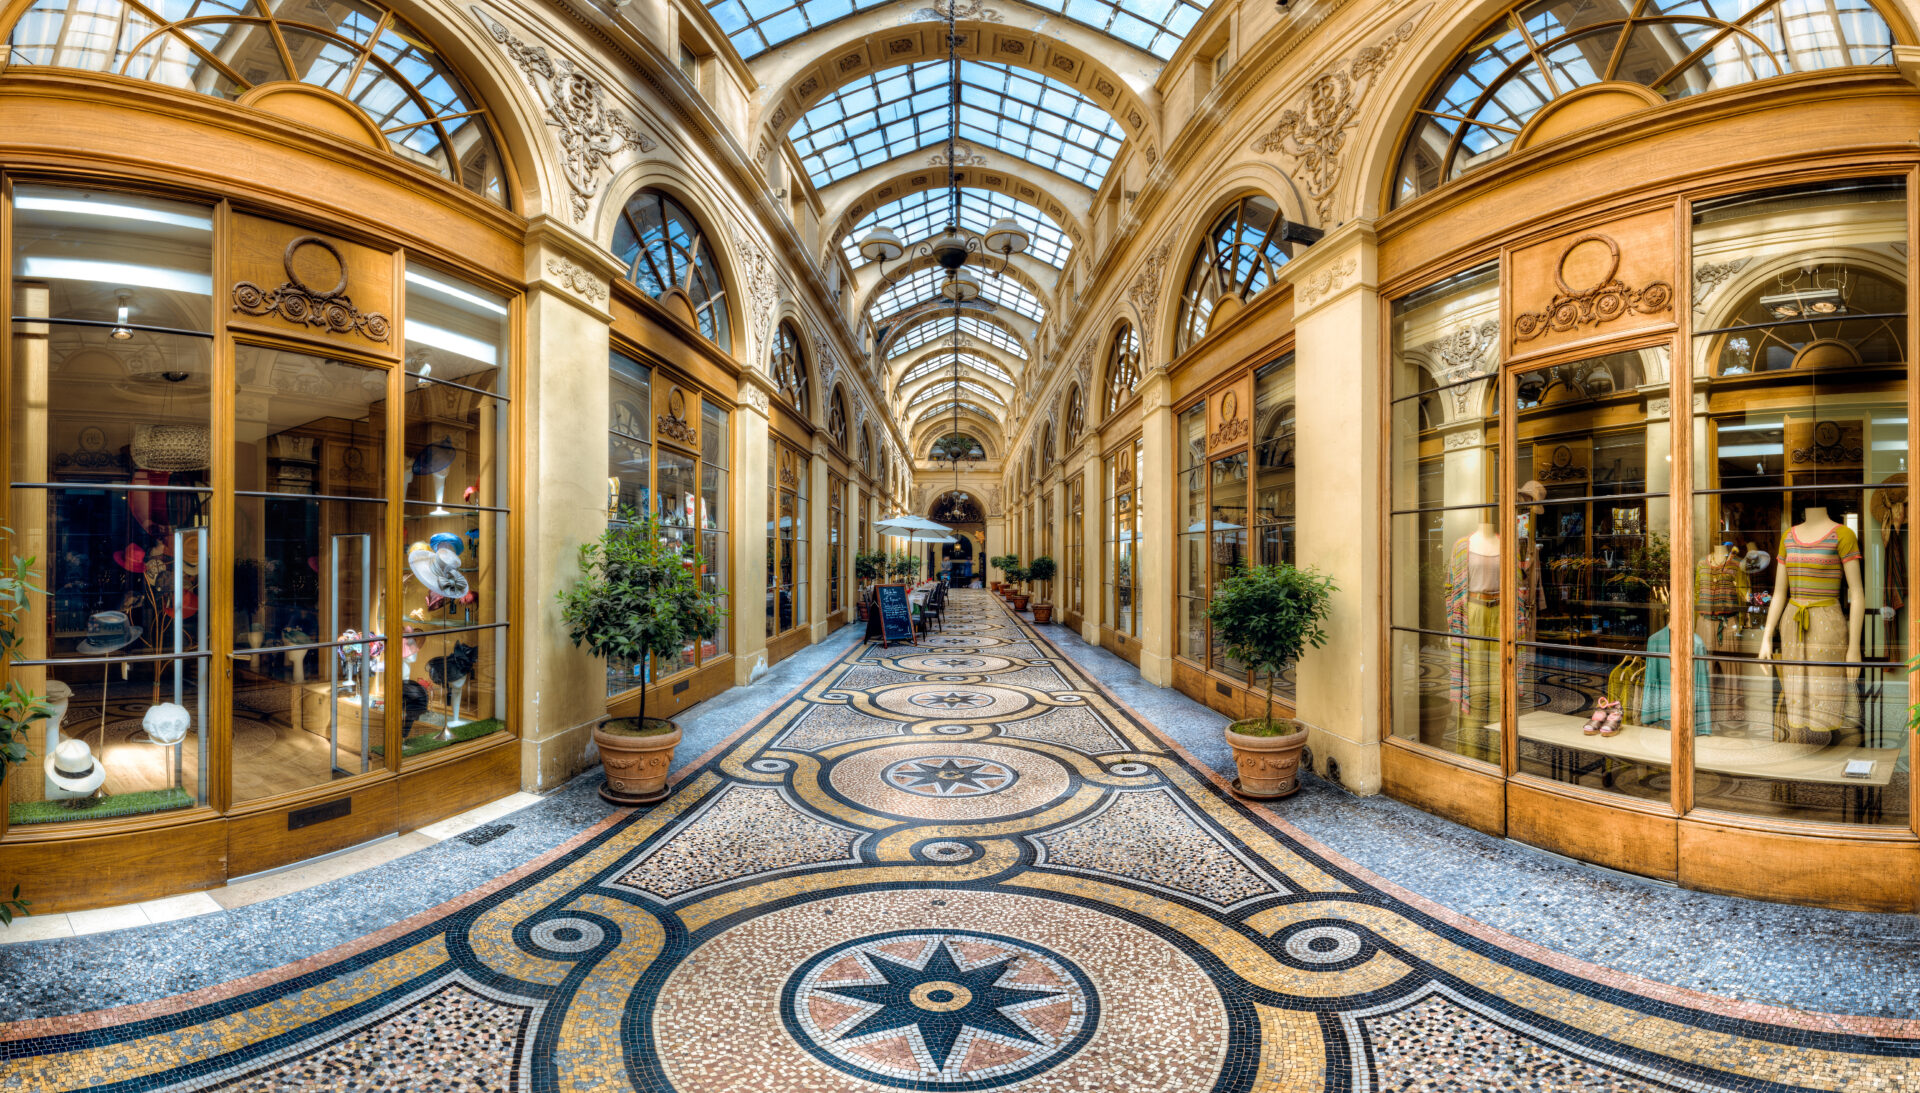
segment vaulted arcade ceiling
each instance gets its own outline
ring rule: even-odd
[[[1205,13],[1207,0],[996,0],[996,7],[1031,6],[1043,30],[1023,30],[974,0],[818,0],[711,0],[708,9],[762,84],[767,140],[787,140],[833,220],[823,225],[854,267],[857,313],[872,324],[894,406],[915,419],[959,401],[962,409],[1002,423],[1048,318],[1099,188],[1129,140],[1151,149],[1157,138],[1141,94]],[[940,291],[949,274],[915,249],[955,228],[980,241],[1005,217],[1018,224],[1027,244],[1011,261],[982,253],[965,266],[978,281],[977,298],[957,309]],[[858,244],[878,228],[895,233],[905,254],[886,263],[866,260]],[[953,58],[949,54],[945,21],[954,18]],[[982,152],[998,153],[991,168],[981,165]],[[951,168],[945,158],[950,138],[957,141]]]

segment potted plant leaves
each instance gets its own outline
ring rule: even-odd
[[[1026,591],[1019,587],[1029,580],[1029,569],[1019,564],[1016,556],[1009,554],[1008,558],[1011,563],[1005,570],[1011,584],[1009,590],[1009,603],[1016,613],[1027,610],[1030,597]]]
[[[1042,555],[1034,559],[1027,568],[1027,573],[1030,580],[1036,584],[1046,586],[1041,594],[1042,598],[1036,598],[1032,604],[1033,620],[1038,624],[1051,623],[1052,604],[1044,601],[1050,600],[1050,583],[1056,572],[1056,564],[1050,556]]]
[[[1276,719],[1273,713],[1274,689],[1279,673],[1297,661],[1308,648],[1320,648],[1326,641],[1324,625],[1331,611],[1332,578],[1311,570],[1283,564],[1246,569],[1221,581],[1207,610],[1216,641],[1222,645],[1227,655],[1266,679],[1266,716],[1239,720],[1226,727],[1226,740],[1233,749],[1238,775],[1232,786],[1239,795],[1254,798],[1278,798],[1297,792],[1299,760],[1308,740],[1308,732],[1290,718]]]
[[[887,569],[895,580],[910,583],[917,579],[921,569],[921,559],[918,554],[910,551],[896,551]]]
[[[861,593],[858,604],[858,618],[864,622],[867,616],[868,608],[867,596],[874,582],[881,580],[887,575],[888,559],[883,551],[868,551],[855,554],[854,560],[855,576],[861,587]]]
[[[585,647],[596,656],[644,665],[676,655],[690,642],[703,642],[715,637],[724,613],[718,603],[725,590],[705,591],[701,586],[699,555],[674,539],[664,538],[657,520],[623,509],[597,541],[580,547],[581,578],[558,596],[574,645]],[[592,729],[608,777],[599,794],[619,805],[647,804],[665,798],[672,754],[683,733],[672,720],[646,717],[646,688],[651,672],[643,672],[636,717],[608,719]]]
[[[28,761],[30,754],[25,737],[30,726],[53,716],[54,709],[45,696],[30,690],[10,673],[0,687],[0,836],[6,832],[9,821],[5,783],[12,769]],[[10,555],[0,567],[0,662],[8,662],[17,655],[24,640],[23,629],[31,611],[29,598],[42,592],[35,582],[34,559]],[[17,900],[17,886],[12,900],[0,899],[0,925],[11,921],[13,912],[26,906]],[[0,535],[11,540],[12,530],[0,527]]]
[[[1004,579],[1008,556],[1003,554],[988,559],[988,565],[993,569],[999,570]],[[1005,580],[992,580],[989,587],[997,596],[1005,589]]]

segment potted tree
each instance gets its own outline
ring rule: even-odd
[[[880,551],[868,551],[855,554],[854,563],[856,580],[860,582],[861,590],[858,606],[858,618],[864,622],[867,616],[868,608],[867,598],[873,584],[887,576],[888,562],[886,554]]]
[[[676,541],[664,540],[658,524],[650,515],[643,520],[630,510],[623,510],[597,541],[580,548],[581,580],[558,595],[575,646],[583,646],[596,656],[644,664],[677,654],[690,641],[706,641],[716,635],[723,613],[718,603],[725,590],[707,591],[701,588],[699,555]],[[671,719],[647,718],[644,674],[636,717],[608,719],[592,729],[608,779],[599,791],[603,798],[620,805],[644,804],[664,799],[673,750],[681,738],[681,730]]]
[[[1319,648],[1327,640],[1323,625],[1330,614],[1333,579],[1311,569],[1300,569],[1284,564],[1246,569],[1221,581],[1207,610],[1216,638],[1228,655],[1266,678],[1266,716],[1239,720],[1226,727],[1226,738],[1234,753],[1238,775],[1232,786],[1239,795],[1254,798],[1278,798],[1298,791],[1297,769],[1309,734],[1292,719],[1275,719],[1273,711],[1274,690],[1278,673],[1293,663],[1309,648]]]
[[[1043,555],[1035,558],[1027,568],[1028,577],[1031,581],[1045,586],[1041,595],[1050,601],[1050,583],[1056,572],[1056,564],[1050,556]],[[1052,604],[1036,598],[1031,605],[1035,624],[1051,623]]]
[[[1019,587],[1029,580],[1029,569],[1019,564],[1016,556],[1008,555],[1010,564],[1005,571],[1011,583],[1008,594],[1009,602],[1016,613],[1027,610],[1030,597],[1027,592]]]
[[[23,631],[31,612],[30,597],[41,594],[41,590],[34,582],[33,559],[10,555],[6,563],[0,566],[0,665],[9,666],[8,676],[0,686],[0,835],[4,835],[9,823],[5,782],[13,769],[27,762],[30,756],[26,740],[27,730],[35,723],[53,717],[53,708],[44,695],[37,694],[12,676],[10,666],[24,640]],[[19,900],[19,885],[14,885],[10,897],[0,898],[0,924],[10,923],[16,913],[25,913],[27,902]],[[0,527],[0,537],[11,539],[12,530]]]
[[[1004,578],[1007,555],[999,555],[987,558],[987,564],[992,569],[999,570]],[[989,589],[997,595],[1005,588],[1005,580],[990,580]]]
[[[921,569],[921,559],[918,554],[911,551],[896,551],[889,566],[889,571],[895,580],[911,583],[916,580]]]

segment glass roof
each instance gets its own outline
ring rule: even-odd
[[[1169,58],[1205,11],[1208,3],[1191,0],[1149,0],[1121,5],[1113,0],[1026,0],[1034,6],[1058,12],[1165,60]],[[749,58],[834,21],[881,4],[886,0],[705,0],[708,8],[743,58]]]
[[[1506,154],[1532,117],[1556,99],[1597,84],[1626,81],[1643,85],[1669,101],[1795,72],[1856,65],[1892,64],[1893,34],[1870,0],[1614,0],[1573,5],[1565,0],[1533,0],[1513,7],[1460,54],[1419,110],[1402,159],[1396,201],[1406,201]]]
[[[1000,395],[975,381],[963,380],[932,384],[913,398],[907,405],[909,409],[938,398],[958,396],[979,398],[998,406],[1004,407],[1006,401]]]
[[[988,421],[998,420],[990,410],[976,403],[964,400],[948,400],[923,412],[915,421],[915,427],[943,417],[951,416],[956,405],[964,412],[970,412],[978,415]]]
[[[951,337],[956,319],[951,315],[944,315],[917,324],[895,343],[888,354],[889,360],[919,347]],[[958,319],[960,333],[977,341],[983,341],[1005,351],[1022,360],[1027,360],[1027,352],[1019,340],[999,326],[971,317],[964,316]]]
[[[978,354],[963,351],[957,354],[963,377],[970,370],[1011,385],[1013,381],[1012,377],[996,363]],[[928,359],[916,365],[900,379],[899,383],[902,387],[934,372],[951,372],[955,354],[945,353]]]
[[[999,217],[1011,216],[1032,236],[1025,253],[1063,270],[1072,251],[1072,243],[1051,218],[1033,206],[997,191],[975,188],[960,189],[959,226],[982,236]],[[949,212],[949,195],[945,187],[912,194],[883,206],[862,220],[842,243],[848,261],[857,266],[864,262],[858,251],[857,243],[878,225],[891,227],[909,246],[943,231]]]
[[[869,310],[868,317],[878,325],[887,317],[931,300],[941,300],[939,289],[947,277],[947,271],[935,266],[916,271],[882,294]],[[965,267],[977,277],[981,288],[980,299],[1017,313],[1037,323],[1043,321],[1047,310],[1027,288],[1011,278],[969,265]]]
[[[961,60],[960,140],[1060,174],[1074,182],[1097,190],[1125,136],[1113,116],[1074,89],[1053,79],[1003,65]],[[788,135],[816,185],[822,188],[867,168],[944,143],[952,124],[948,62],[943,59],[892,68],[842,86],[798,119]]]

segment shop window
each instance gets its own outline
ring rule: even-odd
[[[700,331],[701,335],[724,350],[731,351],[730,310],[725,284],[711,243],[695,218],[677,201],[655,190],[641,190],[627,202],[614,231],[611,249],[625,265],[627,279]]]
[[[1084,395],[1079,385],[1075,384],[1070,389],[1066,399],[1061,449],[1062,453],[1071,453],[1077,446],[1085,428],[1085,418]]]
[[[1136,563],[1141,511],[1138,486],[1145,469],[1144,441],[1136,437],[1131,443],[1106,456],[1103,462],[1105,497],[1104,543],[1106,552],[1103,587],[1103,623],[1118,634],[1133,638],[1139,637],[1141,621],[1136,595]]]
[[[64,716],[30,743],[70,774],[92,764],[92,777],[9,780],[17,822],[96,819],[274,796],[401,764],[408,758],[508,729],[508,373],[512,301],[416,264],[405,266],[401,367],[346,360],[249,332],[217,354],[212,286],[216,218],[209,207],[98,191],[21,184],[12,192],[10,508],[16,551],[41,558],[46,589],[16,668],[28,685],[63,698]],[[215,451],[214,392],[234,406],[228,450]],[[401,446],[403,493],[389,491],[389,442]],[[393,755],[389,709],[401,746]]]
[[[1669,607],[1672,540],[1669,392],[1670,347],[1664,344],[1508,374],[1507,381],[1514,417],[1516,498],[1506,540],[1514,571],[1494,604],[1511,604],[1515,673],[1516,769],[1536,776],[1663,803],[1669,799],[1674,651]],[[1479,603],[1469,576],[1467,610]],[[1484,534],[1469,536],[1469,555]]]
[[[1894,35],[1872,0],[1750,0],[1714,5],[1661,2],[1588,6],[1559,0],[1532,0],[1515,6],[1471,40],[1473,44],[1447,69],[1415,116],[1401,159],[1395,198],[1404,203],[1523,147],[1659,104],[1779,76],[1840,67],[1893,64]],[[1560,115],[1557,106],[1574,101],[1581,105]]]
[[[1129,398],[1140,380],[1140,344],[1138,336],[1131,324],[1123,324],[1115,334],[1109,352],[1105,413],[1110,416]]]
[[[809,616],[808,598],[809,548],[808,496],[811,460],[796,447],[779,437],[770,437],[768,471],[766,611],[767,636],[770,641],[806,626]]]
[[[1399,738],[1489,762],[1500,761],[1502,676],[1500,636],[1502,539],[1496,502],[1500,419],[1495,397],[1501,361],[1498,268],[1488,265],[1395,301],[1391,314],[1391,515],[1392,733]]]
[[[1273,284],[1279,268],[1291,257],[1291,246],[1281,240],[1286,221],[1273,201],[1261,195],[1251,195],[1237,200],[1217,217],[1193,256],[1182,293],[1175,339],[1175,356],[1200,341],[1213,326],[1234,314]]]
[[[11,65],[76,68],[125,75],[281,112],[274,101],[290,94],[281,84],[302,84],[346,98],[359,115],[335,120],[339,100],[314,96],[282,112],[355,139],[372,136],[364,128],[376,129],[394,155],[501,205],[509,204],[507,177],[486,110],[421,33],[376,3],[253,6],[149,5],[126,0],[40,0],[16,22],[9,40]]]
[[[728,439],[727,412],[674,379],[615,351],[610,356],[608,515],[610,524],[626,511],[655,516],[664,541],[695,553],[702,586],[711,594],[725,588],[727,473],[724,456]],[[718,634],[702,643],[689,642],[673,656],[651,665],[616,659],[607,662],[607,692],[610,698],[710,663],[727,649],[724,617]]]
[[[1696,806],[1772,817],[1905,826],[1910,792],[1907,672],[1913,591],[1908,493],[1907,196],[1902,180],[1885,178],[1722,199],[1694,206],[1694,443],[1693,544],[1682,572],[1693,581],[1696,697],[1692,707]]]
[[[1180,632],[1178,655],[1200,666],[1264,688],[1264,678],[1256,679],[1246,666],[1232,659],[1212,633],[1206,610],[1219,583],[1252,564],[1269,565],[1294,561],[1294,368],[1291,356],[1260,370],[1253,379],[1254,401],[1249,425],[1209,429],[1209,402],[1223,405],[1219,420],[1246,422],[1238,405],[1245,380],[1186,409],[1176,421],[1179,441],[1177,612]],[[1276,682],[1276,692],[1291,698],[1294,672],[1289,666]]]
[[[828,613],[839,613],[843,608],[843,573],[845,526],[844,502],[846,487],[845,480],[836,475],[830,475],[828,506]]]
[[[1065,609],[1078,619],[1083,610],[1083,594],[1085,565],[1084,520],[1084,475],[1076,475],[1068,486],[1068,521],[1066,529],[1067,555],[1064,566],[1068,586]]]

